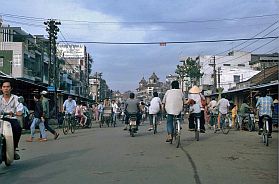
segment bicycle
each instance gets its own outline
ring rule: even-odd
[[[156,134],[157,132],[157,115],[156,114],[152,114],[152,121],[153,129],[153,133]]]
[[[71,133],[74,133],[76,128],[76,123],[72,116],[73,115],[68,113],[66,114],[65,115],[62,125],[62,130],[65,136],[66,135],[67,135],[70,129]]]
[[[221,118],[220,123],[221,129],[223,133],[224,134],[228,134],[230,130],[231,126],[231,113],[227,113],[229,114],[221,114]]]
[[[267,147],[269,144],[269,139],[268,141],[269,135],[269,126],[268,117],[266,116],[264,116],[262,122],[263,120],[263,129],[262,136],[263,142]]]
[[[180,144],[181,127],[181,121],[180,123],[181,117],[179,115],[175,115],[173,119],[174,129],[173,128],[172,138],[170,142],[171,145],[173,142],[174,139],[176,142],[176,148],[179,148]]]

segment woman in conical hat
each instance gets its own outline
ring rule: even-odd
[[[201,89],[197,86],[196,85],[192,87],[189,91],[189,93],[196,94],[197,94],[201,93]]]

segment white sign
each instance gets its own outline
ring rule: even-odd
[[[59,44],[57,47],[57,53],[59,57],[68,58],[84,58],[85,56],[85,46],[83,45],[69,45]]]

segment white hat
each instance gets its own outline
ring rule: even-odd
[[[193,86],[189,91],[189,93],[196,94],[200,93],[201,91],[201,89],[197,86]]]
[[[43,91],[42,90],[41,95],[44,95],[48,93],[47,91]]]
[[[274,103],[278,103],[279,102],[276,98],[273,102]]]

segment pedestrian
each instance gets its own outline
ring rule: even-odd
[[[167,114],[167,137],[166,142],[168,142],[172,141],[172,135],[174,131],[173,123],[174,117],[175,116],[181,115],[181,113],[183,110],[184,96],[181,89],[179,89],[179,83],[178,81],[174,81],[171,83],[172,89],[168,90],[167,91],[164,96],[162,103],[165,110]]]
[[[17,119],[16,120],[16,116],[22,115],[23,107],[22,105],[19,105],[18,98],[18,96],[11,94],[12,88],[12,82],[9,80],[3,80],[1,83],[1,90],[3,94],[1,95],[0,96],[0,110],[1,114],[9,114],[9,116],[5,119],[10,122],[12,128],[14,144],[14,148],[15,152],[14,157],[15,160],[19,160],[21,158],[16,150],[17,147],[18,149],[18,144],[21,136],[22,130],[22,129]]]
[[[49,113],[49,100],[46,96],[48,92],[46,91],[42,91],[41,94],[41,99],[43,110],[43,120],[45,128],[54,135],[54,138],[56,141],[57,137],[58,139],[59,133],[53,129],[49,126],[49,118],[50,120]]]
[[[40,130],[41,138],[39,138],[40,143],[41,142],[43,142],[47,141],[46,132],[45,133],[44,118],[43,107],[40,98],[41,96],[39,94],[35,94],[34,96],[35,106],[34,113],[34,117],[30,128],[31,132],[31,133],[30,137],[25,141],[29,142],[33,142],[33,141],[35,137],[35,128],[38,124]]]

